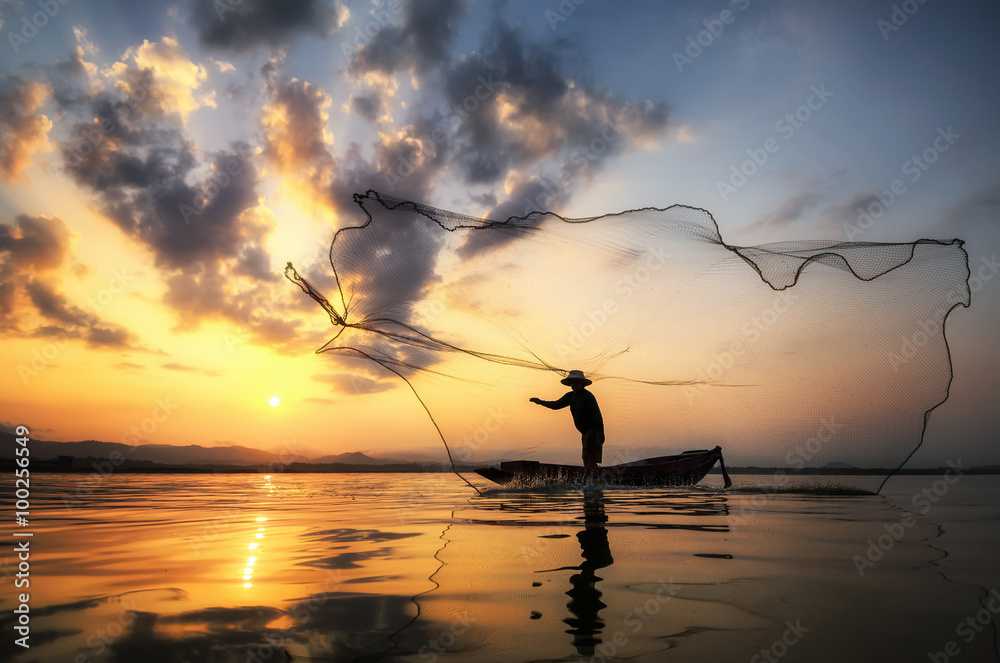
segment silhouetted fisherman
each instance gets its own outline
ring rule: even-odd
[[[582,458],[585,469],[595,470],[602,459],[602,449],[605,439],[603,418],[595,396],[585,388],[593,383],[579,370],[571,370],[561,383],[571,387],[572,391],[568,392],[556,401],[545,401],[538,398],[530,398],[531,402],[556,410],[569,406],[575,426],[582,435]]]

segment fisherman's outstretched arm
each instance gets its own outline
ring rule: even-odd
[[[570,405],[571,401],[570,394],[568,393],[555,401],[547,401],[537,398],[530,398],[530,402],[555,410],[561,409]]]

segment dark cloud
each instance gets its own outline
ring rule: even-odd
[[[86,326],[93,320],[94,316],[73,305],[69,304],[66,297],[60,293],[56,292],[52,285],[37,279],[31,279],[25,285],[25,290],[34,306],[40,314],[49,319],[69,327],[77,327]]]
[[[287,319],[281,302],[274,299],[275,290],[285,288],[264,246],[275,222],[259,210],[257,149],[242,141],[200,160],[192,143],[184,137],[177,125],[154,107],[116,114],[112,99],[95,94],[91,109],[93,116],[116,118],[111,130],[94,133],[93,123],[78,122],[73,133],[80,138],[62,145],[66,170],[77,183],[93,192],[98,208],[123,232],[150,251],[154,265],[163,271],[167,288],[162,301],[178,313],[177,330],[197,330],[205,320],[229,321],[240,331],[240,340],[256,344],[274,344],[279,350],[291,348],[301,333],[299,321]],[[308,85],[289,96],[291,105],[308,96]],[[93,341],[110,340],[110,334],[98,334]],[[306,151],[310,158],[320,154]]]
[[[0,223],[0,233],[4,238],[0,245],[0,255],[4,255],[4,267],[0,267],[0,273],[5,269],[40,272],[53,270],[62,266],[68,255],[70,242],[72,234],[68,225],[59,218],[40,216],[34,217],[22,214],[15,217],[17,234],[9,224]]]
[[[83,338],[89,347],[108,349],[139,349],[136,335],[121,326],[103,322],[99,316],[76,305],[64,294],[59,274],[68,261],[71,253],[72,234],[67,224],[56,217],[18,215],[13,225],[0,224],[4,237],[0,245],[0,331],[13,337],[74,339]],[[35,324],[38,317],[54,324]]]
[[[336,3],[331,3],[326,0],[243,0],[237,3],[213,0],[194,0],[191,9],[192,21],[203,44],[232,51],[250,51],[263,47],[277,47],[289,45],[302,36],[327,37],[343,19],[344,8]]]
[[[248,233],[253,241],[259,241],[267,229],[241,219],[242,214],[257,204],[257,176],[252,161],[242,147],[235,144],[233,151],[217,153],[197,185],[188,184],[187,179],[196,164],[194,147],[175,130],[127,128],[104,137],[74,168],[75,146],[63,146],[69,173],[79,184],[94,190],[104,213],[125,233],[148,247],[153,253],[156,266],[166,269],[184,269],[202,261],[225,260],[240,255]]]
[[[258,245],[250,244],[245,246],[236,263],[233,270],[234,274],[246,276],[258,281],[277,281],[280,277],[281,272],[273,269],[270,263],[270,255]]]
[[[354,95],[351,99],[351,108],[354,113],[364,118],[370,122],[375,122],[377,119],[382,106],[382,98],[375,94],[369,94],[365,95]]]
[[[111,327],[103,326],[92,326],[87,330],[86,341],[88,346],[94,348],[119,349],[136,349],[135,344],[138,339],[136,335],[124,328],[119,326]]]
[[[89,77],[82,57],[76,49],[70,49],[67,61],[57,61],[53,64],[35,67],[29,66],[29,72],[34,68],[33,78],[46,80],[50,89],[51,98],[60,112],[79,109],[88,106],[93,95],[89,83]]]
[[[454,127],[453,160],[469,183],[495,184],[505,179],[511,169],[538,168],[548,162],[557,170],[567,171],[574,176],[594,172],[611,156],[621,153],[630,144],[663,138],[670,118],[666,103],[649,100],[635,101],[621,98],[581,81],[586,75],[574,77],[565,70],[556,47],[546,43],[530,43],[517,28],[497,19],[483,35],[480,49],[461,58],[445,69],[443,86]]]
[[[401,69],[419,73],[427,71],[444,60],[464,4],[461,0],[411,0],[403,3],[403,13],[401,25],[381,25],[377,33],[354,54],[348,68],[349,72],[356,74],[375,72],[391,74]],[[389,12],[376,9],[388,18]],[[369,19],[365,27],[373,22]]]

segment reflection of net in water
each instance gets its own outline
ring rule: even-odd
[[[943,323],[953,307],[970,304],[967,255],[960,240],[893,243],[806,241],[744,247],[726,245],[708,211],[680,206],[634,210],[585,219],[565,219],[547,212],[495,222],[460,215],[371,192],[354,197],[368,218],[363,226],[343,228],[335,236],[330,253],[338,291],[330,301],[289,265],[285,274],[325,308],[338,332],[319,352],[334,352],[355,370],[385,369],[405,379],[428,411],[456,464],[469,466],[511,459],[580,464],[580,439],[566,411],[554,412],[528,404],[528,397],[557,398],[567,390],[558,381],[571,369],[581,369],[591,378],[607,429],[604,466],[720,444],[730,465],[828,474],[795,476],[801,484],[817,478],[865,487],[876,488],[919,447],[929,412],[946,398],[952,372]]]

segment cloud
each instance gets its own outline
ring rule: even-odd
[[[222,375],[222,373],[213,370],[190,366],[185,365],[173,362],[169,362],[161,365],[162,368],[175,371],[196,373],[212,377],[217,377]]]
[[[856,193],[845,203],[829,207],[825,213],[825,219],[827,226],[838,233],[845,233],[845,226],[858,227],[858,222],[861,212],[868,209],[873,202],[881,205],[878,199],[878,192],[872,189],[867,189]]]
[[[45,84],[35,81],[26,81],[16,76],[6,76],[0,73],[0,175],[6,183],[10,183],[24,179],[24,171],[30,164],[34,154],[50,150],[51,146],[48,140],[48,133],[52,127],[52,122],[45,114],[36,113],[51,93],[51,89]]]
[[[489,204],[486,217],[499,220],[564,206],[578,188],[593,180],[609,159],[631,147],[649,147],[667,138],[671,115],[663,101],[625,99],[587,83],[588,73],[572,77],[560,57],[558,43],[532,42],[516,27],[495,18],[483,34],[476,49],[456,57],[450,53],[454,24],[462,9],[462,3],[425,1],[407,4],[399,24],[386,24],[355,54],[348,69],[357,87],[344,109],[378,125],[371,146],[351,142],[335,157],[328,129],[330,98],[320,87],[283,75],[280,65],[269,69],[268,100],[264,113],[265,157],[315,203],[330,209],[344,220],[339,226],[360,225],[353,195],[373,188],[400,199],[428,202],[440,177],[455,177],[488,190],[476,192],[476,199]],[[377,314],[408,324],[414,320],[414,308],[435,281],[441,230],[421,215],[397,211],[387,223],[377,223],[359,235],[342,234],[336,254],[344,300],[354,299],[356,317]],[[386,99],[396,94],[396,74],[405,71],[420,78],[405,121],[397,125],[386,109]],[[473,233],[459,255],[468,260],[505,242],[509,235]],[[363,197],[358,203],[377,218],[385,214],[377,202]],[[326,291],[335,302],[337,293]]]
[[[124,361],[113,365],[114,367],[119,369],[131,371],[138,370],[144,370],[148,367],[142,365],[131,362]]]
[[[313,380],[330,384],[335,392],[346,394],[364,394],[377,393],[391,389],[396,386],[394,382],[378,380],[354,373],[334,373],[311,376]]]
[[[546,43],[529,43],[518,29],[496,19],[484,34],[480,48],[448,65],[443,71],[446,102],[456,112],[450,117],[454,132],[452,161],[467,182],[475,184],[496,184],[507,179],[511,171],[538,168],[549,162],[555,171],[568,174],[573,181],[594,174],[609,157],[620,153],[631,145],[649,147],[666,137],[669,124],[669,110],[664,102],[625,99],[578,80],[565,71],[556,48]]]
[[[273,48],[293,44],[299,37],[309,35],[324,39],[347,18],[347,9],[339,3],[330,4],[324,0],[243,0],[237,3],[199,1],[192,3],[191,23],[196,27],[200,41],[207,46],[238,52],[252,51],[264,47]]]
[[[784,228],[801,220],[806,213],[814,209],[828,198],[827,194],[811,191],[807,191],[791,197],[782,202],[778,208],[765,214],[748,226],[746,230],[772,229],[771,230]]]
[[[293,78],[289,80],[276,77],[269,82],[270,97],[262,112],[261,126],[265,136],[263,155],[284,174],[302,172],[302,177],[317,186],[326,186],[332,178],[335,161],[330,151],[334,136],[327,130],[328,111],[333,101],[322,89],[307,82]]]
[[[159,111],[164,114],[177,113],[183,121],[192,112],[209,102],[212,93],[196,94],[207,78],[206,69],[190,60],[175,38],[164,36],[157,42],[144,41],[140,46],[127,49],[122,61],[114,63],[104,73],[117,79],[116,88],[125,96],[135,95],[135,88],[130,83],[128,73],[152,72],[155,81],[149,87],[149,94]],[[126,65],[126,59],[131,59],[135,66]]]
[[[982,222],[994,222],[1000,215],[1000,181],[995,181],[989,185],[973,190],[957,202],[946,217],[961,225],[972,224]]]
[[[226,340],[229,345],[246,343],[268,347],[276,352],[293,354],[323,341],[321,332],[307,329],[299,318],[290,316],[289,309],[298,308],[287,290],[285,280],[240,287],[239,280],[222,271],[224,265],[210,264],[197,271],[190,270],[173,274],[165,278],[167,289],[162,302],[179,313],[176,331],[196,331],[206,321],[228,322],[234,327],[227,331]]]

